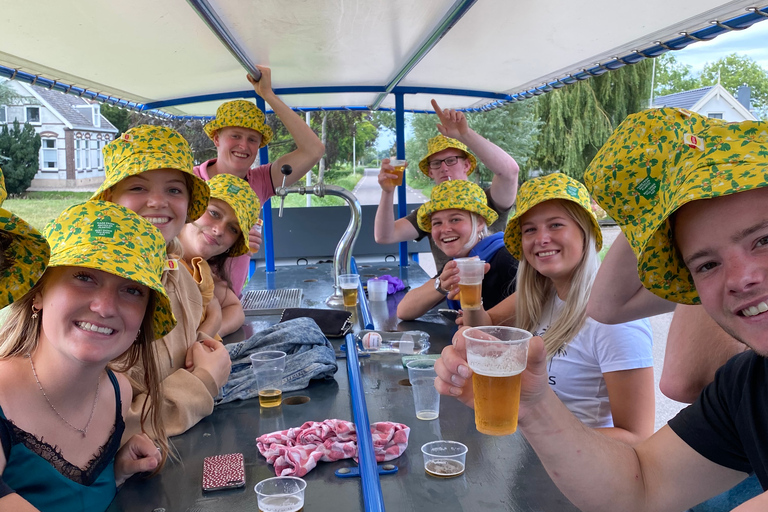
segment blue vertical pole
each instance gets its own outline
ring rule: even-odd
[[[405,159],[405,139],[404,100],[404,95],[401,93],[395,93],[396,135],[396,151],[398,159]],[[404,178],[402,183],[398,188],[398,218],[402,218],[406,216],[406,204],[407,200],[406,195],[406,179]],[[408,248],[407,241],[404,241],[399,244],[399,263],[401,267],[408,266]]]
[[[275,261],[273,237],[272,211],[271,208],[271,199],[266,201],[262,207],[264,214],[264,236],[263,240],[265,256],[266,272],[275,272]],[[259,160],[261,164],[269,163],[269,156],[268,145],[259,150]],[[256,104],[262,111],[266,110],[265,101],[260,96],[256,95]]]

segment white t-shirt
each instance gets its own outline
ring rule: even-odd
[[[613,423],[607,389],[603,373],[649,367],[653,367],[652,344],[652,332],[649,321],[645,319],[614,325],[602,324],[588,317],[584,325],[575,338],[558,351],[548,363],[549,384],[563,403],[582,423],[591,428],[612,427]],[[545,306],[545,314],[542,322],[533,334],[542,335],[564,307],[564,302],[555,295],[553,307]]]

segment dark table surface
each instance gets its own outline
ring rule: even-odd
[[[389,421],[404,423],[411,428],[408,450],[393,462],[400,468],[396,474],[380,476],[385,507],[392,511],[429,510],[452,511],[477,510],[543,511],[565,511],[576,510],[556,488],[521,433],[503,437],[486,436],[475,431],[473,411],[452,398],[441,397],[440,416],[437,420],[423,421],[416,418],[408,376],[399,354],[374,354],[359,360],[370,422]],[[284,394],[284,404],[275,410],[261,409],[257,400],[235,402],[216,407],[213,414],[182,435],[171,438],[179,460],[169,462],[158,476],[148,479],[133,478],[124,485],[110,507],[109,511],[176,512],[226,511],[231,512],[257,510],[254,486],[260,480],[274,476],[274,470],[257,451],[255,439],[262,434],[299,426],[304,422],[333,418],[353,421],[345,359],[339,359],[339,370],[332,381],[313,381],[307,389]],[[304,510],[360,511],[364,509],[360,479],[354,478],[340,479],[333,474],[337,469],[356,465],[351,460],[321,463],[303,478],[308,482]],[[263,289],[269,286],[304,289],[303,307],[325,307],[324,300],[332,291],[330,287],[331,264],[320,264],[312,268],[298,266],[281,267],[272,275],[256,272],[247,288]],[[376,330],[388,331],[422,330],[430,335],[430,353],[438,354],[450,342],[456,327],[433,310],[417,321],[398,323],[395,314],[396,304],[404,291],[385,301],[369,303]],[[436,439],[457,440],[468,446],[465,474],[448,480],[435,478],[425,474],[420,446]],[[243,452],[246,468],[246,485],[241,489],[207,492],[201,490],[203,459],[209,455]],[[385,274],[398,276],[412,286],[418,286],[429,278],[418,266],[401,273],[394,264],[359,265],[359,272],[363,278]],[[247,316],[245,327],[224,340],[234,342],[278,321],[279,315]],[[289,406],[292,397],[309,397],[309,402]],[[337,349],[344,340],[335,339],[331,342]]]

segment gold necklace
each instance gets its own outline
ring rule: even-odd
[[[32,359],[31,354],[27,353],[26,357],[29,359],[33,374],[39,388],[50,407],[61,420],[74,430],[80,433],[84,437],[85,437],[94,415],[96,405],[98,400],[100,385],[100,377],[97,383],[95,399],[94,400],[89,418],[84,428],[81,429],[76,427],[66,420],[56,409],[47,396],[38,378]]]

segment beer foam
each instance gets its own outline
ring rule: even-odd
[[[526,368],[527,350],[521,350],[493,351],[495,354],[487,350],[485,355],[474,352],[467,351],[468,363],[473,372],[486,376],[495,377],[507,377],[516,375],[522,372]]]

